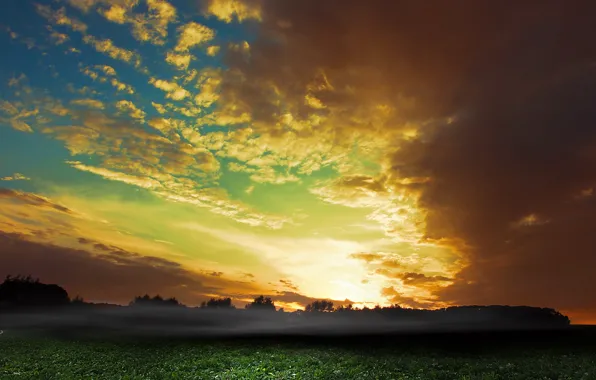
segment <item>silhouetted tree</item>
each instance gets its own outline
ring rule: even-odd
[[[135,299],[128,304],[131,306],[185,306],[179,302],[176,298],[171,298],[165,299],[158,295],[157,295],[152,298],[146,294],[143,296],[138,296],[134,298]]]
[[[265,297],[262,295],[260,296],[255,298],[251,303],[246,305],[245,307],[246,309],[259,310],[266,310],[275,311],[276,309],[275,305],[271,298],[269,297]]]
[[[436,323],[459,324],[463,326],[517,327],[565,327],[570,325],[570,319],[554,309],[518,306],[480,306],[476,305],[451,307],[432,310],[405,308],[397,304],[387,307],[375,306],[373,310],[366,307],[358,310],[351,305],[335,307],[331,300],[316,300],[301,310],[286,314],[283,308],[278,309],[280,319],[292,324],[308,319],[346,318],[373,324],[384,319],[409,322],[410,321]],[[0,286],[0,308],[4,310],[17,309],[23,307],[50,307],[62,305],[88,305],[84,307],[101,307],[116,306],[107,304],[101,305],[87,303],[78,295],[71,302],[66,291],[61,286],[44,284],[30,276],[25,277],[19,276],[13,277],[9,275]],[[146,294],[134,298],[129,305],[133,307],[141,306],[140,312],[134,317],[140,323],[161,321],[158,313],[144,312],[142,306],[162,306],[185,307],[175,298],[166,299],[158,295],[152,297]],[[276,308],[272,299],[261,295],[245,307],[251,310],[265,310],[275,312]],[[234,309],[231,298],[213,298],[200,304],[202,308]],[[239,313],[234,318],[224,319],[221,323],[242,323],[243,314],[250,320],[253,316],[249,313]],[[207,320],[209,315],[205,313]]]
[[[308,312],[330,312],[334,311],[333,303],[332,301],[324,300],[317,300],[306,306],[305,311]]]
[[[32,307],[49,307],[66,305],[70,303],[70,299],[66,290],[59,286],[54,284],[45,284],[40,282],[39,279],[34,279],[30,276],[25,277],[19,276],[13,277],[9,275],[0,286],[0,306],[7,308]]]
[[[342,312],[348,312],[357,310],[355,309],[354,309],[352,304],[346,305],[348,306],[341,305],[335,309],[335,312],[341,313]]]
[[[228,309],[235,309],[235,307],[232,303],[232,302],[231,298],[212,298],[208,301],[203,301],[201,304],[201,308],[207,308]]]

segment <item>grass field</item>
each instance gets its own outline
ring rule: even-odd
[[[6,335],[0,336],[0,379],[38,378],[43,379],[78,379],[82,378],[107,379],[508,379],[596,379],[596,353],[591,336],[583,339],[563,339],[559,337],[510,335],[514,339],[499,334],[497,344],[485,336],[462,337],[457,335],[426,338],[422,337],[392,337],[347,339],[336,341],[317,338],[306,340],[270,339],[266,340],[244,339],[218,341],[212,340],[87,339],[39,337],[19,337]]]

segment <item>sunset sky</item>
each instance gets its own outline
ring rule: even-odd
[[[476,304],[500,304],[554,307],[570,316],[573,322],[596,322],[596,203],[594,197],[596,177],[596,3],[587,0],[553,1],[209,0],[3,0],[0,16],[0,275],[27,273],[95,302],[128,303],[134,296],[147,293],[174,296],[190,306],[212,297],[230,296],[238,307],[262,293],[288,309],[299,308],[317,298],[359,305],[392,304],[420,308]]]

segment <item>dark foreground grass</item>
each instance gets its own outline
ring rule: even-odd
[[[0,335],[0,379],[38,378],[43,379],[311,379],[548,379],[596,379],[596,359],[593,336],[568,338],[559,336],[512,334],[508,335],[446,334],[439,336],[394,336],[333,339],[326,338],[296,339],[285,338],[218,340],[144,339],[28,337]]]

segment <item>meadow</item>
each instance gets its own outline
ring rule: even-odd
[[[324,337],[296,338],[281,337],[232,339],[128,338],[102,337],[26,336],[6,334],[0,336],[0,379],[343,379],[442,379],[446,380],[497,379],[596,379],[596,351],[594,341],[594,331],[570,333],[514,333],[421,335],[328,338]]]

